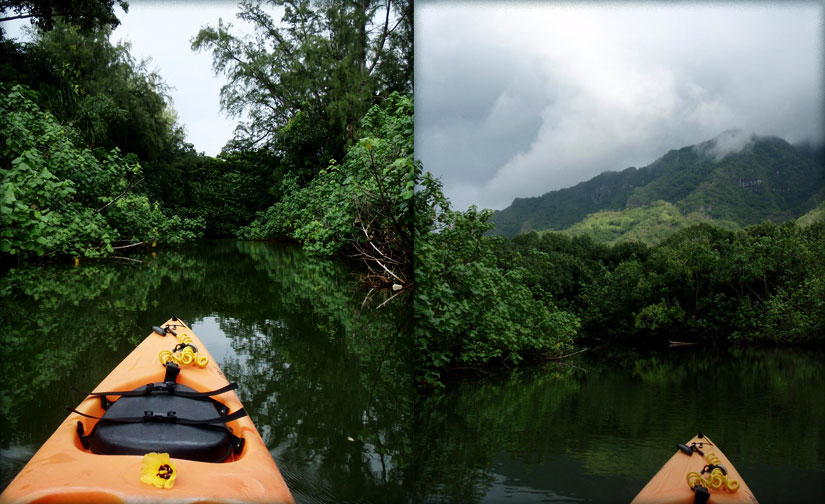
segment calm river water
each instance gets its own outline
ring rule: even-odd
[[[239,382],[240,396],[299,503],[389,502],[526,503],[539,502],[628,502],[682,443],[701,430],[725,451],[762,504],[777,502],[825,502],[825,353],[790,349],[715,349],[688,347],[649,351],[605,347],[585,352],[564,363],[527,367],[505,377],[451,386],[442,394],[413,398],[410,306],[404,299],[377,310],[361,307],[365,292],[357,286],[353,273],[339,264],[307,257],[299,249],[278,245],[232,241],[207,241],[182,249],[138,257],[142,262],[88,261],[17,268],[0,276],[0,300],[2,393],[0,397],[0,466],[3,488],[67,415],[63,408],[83,399],[70,389],[91,390],[157,324],[175,314],[191,325],[231,380]]]
[[[700,431],[708,435],[730,459],[761,503],[825,503],[825,353],[787,349],[715,349],[684,347],[645,352],[605,347],[584,353],[563,364],[548,364],[482,383],[463,384],[416,404],[414,458],[416,475],[413,495],[418,502],[496,503],[581,502],[627,503],[676,451],[676,447]]]
[[[400,332],[409,325],[410,306],[400,297],[378,311],[361,307],[366,293],[358,287],[354,274],[338,264],[308,257],[299,249],[279,245],[233,241],[206,241],[186,248],[137,257],[141,262],[83,260],[78,267],[66,264],[19,267],[0,276],[3,392],[0,396],[3,427],[0,431],[0,463],[3,489],[67,415],[64,406],[75,406],[82,398],[71,387],[90,392],[155,326],[175,314],[192,326],[231,381],[238,382],[240,396],[298,502],[405,502],[410,492],[412,388],[410,338]]]

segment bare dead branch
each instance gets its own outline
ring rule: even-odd
[[[591,348],[587,347],[583,349],[569,354],[558,356],[552,356],[554,357],[546,356],[543,358],[546,360],[559,360],[564,359],[577,354],[582,353],[590,349]]]
[[[137,243],[120,246],[113,246],[112,249],[115,250],[119,250],[136,247],[145,244],[145,243],[146,242],[142,241]]]
[[[400,290],[397,292],[392,296],[380,304],[376,309],[380,309],[381,308],[388,303],[393,299],[405,291],[402,290]]]
[[[129,191],[135,186],[140,183],[145,179],[141,178],[128,186],[119,194],[113,199],[102,207],[94,211],[94,213],[97,214],[101,212],[106,208],[121,198]]]

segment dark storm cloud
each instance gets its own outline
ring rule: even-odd
[[[430,162],[448,169],[457,191],[493,176],[501,166],[509,160],[513,153],[527,150],[535,138],[542,124],[541,109],[535,104],[548,102],[547,89],[542,74],[536,68],[536,63],[518,55],[509,54],[507,49],[492,45],[482,36],[470,42],[481,51],[463,55],[460,45],[452,45],[434,53],[428,61],[418,65],[422,75],[416,79],[416,117],[428,118],[426,128],[416,129],[418,144],[427,145]],[[495,61],[496,72],[490,72],[490,61]],[[451,72],[441,72],[442,68],[449,68]]]
[[[426,169],[443,178],[446,192],[458,209],[474,203],[482,207],[503,208],[515,197],[535,196],[585,180],[603,171],[646,165],[670,149],[701,142],[732,129],[763,135],[776,135],[793,142],[822,138],[822,9],[819,3],[772,5],[662,5],[612,6],[525,4],[423,4],[416,9],[416,154]]]

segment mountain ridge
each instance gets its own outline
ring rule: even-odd
[[[549,192],[537,197],[515,199],[509,207],[494,212],[492,219],[496,226],[491,233],[511,237],[524,232],[544,230],[561,230],[571,227],[591,214],[602,211],[620,211],[664,201],[674,205],[684,215],[695,213],[713,220],[728,220],[743,226],[769,220],[777,222],[799,217],[815,207],[825,196],[825,170],[823,166],[823,148],[804,144],[795,146],[778,137],[747,134],[738,130],[728,130],[714,138],[697,144],[670,150],[645,167],[630,167],[620,171],[606,171],[574,186]]]

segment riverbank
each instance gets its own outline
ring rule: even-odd
[[[557,233],[526,233],[510,240],[482,235],[490,229],[489,214],[473,210],[451,213],[452,229],[431,235],[417,251],[417,281],[422,287],[416,294],[417,328],[417,384],[440,387],[442,375],[460,368],[482,370],[500,364],[512,367],[537,356],[560,356],[572,352],[574,348],[607,343],[655,348],[671,341],[735,346],[766,345],[822,347],[825,329],[825,222],[801,225],[791,220],[780,225],[767,222],[733,232],[704,223],[683,229],[653,248],[637,242],[606,246],[586,237],[570,237]]]

